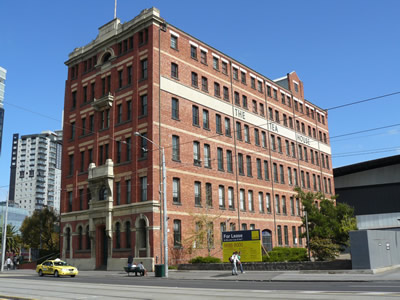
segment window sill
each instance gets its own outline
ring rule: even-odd
[[[173,202],[173,205],[180,206],[182,206],[182,203],[180,202]]]
[[[181,160],[179,159],[174,159],[173,157],[172,161],[176,162],[181,163]]]

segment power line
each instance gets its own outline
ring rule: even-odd
[[[366,99],[352,102],[329,108],[325,109],[325,111],[333,110],[336,109],[345,107],[354,105],[371,101],[387,97],[395,95],[400,94],[400,91],[396,92],[395,92],[388,94],[378,96]]]

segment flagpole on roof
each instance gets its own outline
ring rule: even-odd
[[[114,11],[114,19],[116,19],[117,5],[117,0],[115,0]]]

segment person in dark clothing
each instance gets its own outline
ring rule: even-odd
[[[128,258],[127,264],[129,269],[130,267],[131,269],[133,262],[133,257],[131,254]]]

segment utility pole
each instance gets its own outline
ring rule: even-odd
[[[5,213],[3,230],[2,243],[2,249],[1,272],[5,271],[4,270],[4,265],[6,248],[6,244],[7,226],[8,208],[8,197],[7,195],[6,204],[6,208]]]
[[[304,211],[305,215],[306,227],[306,233],[307,243],[308,253],[308,257],[309,261],[311,261],[310,248],[309,235],[308,220],[308,216],[307,211]]]

